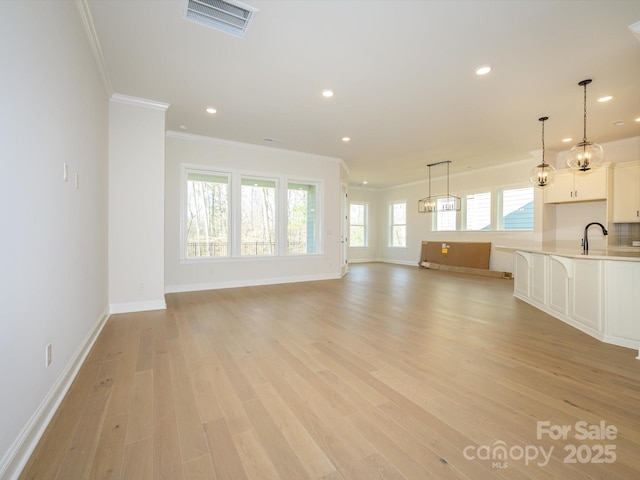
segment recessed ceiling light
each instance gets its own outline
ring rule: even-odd
[[[363,181],[362,183],[363,185],[367,185],[368,183],[368,181]]]
[[[610,96],[604,96],[598,99],[597,101],[601,103],[607,102],[611,100],[612,100],[613,97],[609,95]]]
[[[635,119],[635,122],[640,122],[640,117],[639,117]]]
[[[564,138],[563,137],[562,142],[567,143],[572,141],[573,139],[570,137],[566,137],[568,138]]]
[[[343,137],[342,136],[342,141],[345,142],[345,143],[350,141],[351,140],[350,137],[345,137],[347,136]]]
[[[334,94],[334,92],[333,91],[329,89],[326,89],[322,91],[322,94],[325,98],[329,98],[333,96]]]
[[[481,76],[484,75],[488,74],[492,69],[491,65],[482,65],[476,69],[476,74]]]
[[[208,107],[206,110],[206,112],[211,114],[215,114],[217,111],[216,109],[212,107]]]

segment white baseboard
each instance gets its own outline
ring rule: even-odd
[[[402,265],[419,267],[418,262],[419,261],[410,261],[400,260],[386,259],[382,259],[381,262],[386,263]]]
[[[260,279],[251,279],[235,281],[203,283],[194,284],[174,285],[165,286],[165,293],[174,293],[232,288],[290,283],[337,279],[341,278],[341,274],[310,275],[289,277],[284,277]]]
[[[70,387],[85,359],[99,335],[109,317],[109,313],[104,313],[94,327],[81,344],[48,393],[0,462],[0,480],[17,480],[19,476],[56,411]]]
[[[381,262],[381,259],[379,258],[369,258],[365,259],[349,259],[349,264],[366,263],[370,263]]]
[[[163,310],[167,308],[167,306],[164,298],[161,299],[141,302],[133,302],[110,304],[109,307],[110,314],[128,313],[145,311],[156,310]]]

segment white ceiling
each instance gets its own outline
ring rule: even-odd
[[[259,10],[244,39],[182,19],[180,0],[87,0],[113,92],[168,103],[167,129],[176,131],[341,158],[348,166],[353,186],[366,181],[373,189],[427,178],[426,164],[451,159],[451,173],[525,159],[541,148],[540,116],[550,116],[544,127],[547,150],[568,150],[560,139],[571,136],[576,144],[583,137],[583,89],[577,83],[586,78],[594,79],[588,90],[588,140],[600,143],[640,135],[640,72],[640,43],[628,26],[640,20],[640,1],[542,1],[420,1],[244,0]],[[483,78],[473,72],[482,64],[491,64],[494,70]],[[324,88],[334,89],[334,97],[326,100],[320,93]],[[595,101],[606,93],[615,96],[608,104]],[[204,112],[209,105],[217,109],[215,116]],[[347,144],[340,140],[346,135],[353,139]],[[282,142],[266,142],[269,137]]]

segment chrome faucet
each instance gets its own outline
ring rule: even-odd
[[[608,233],[605,227],[601,223],[597,222],[592,222],[588,224],[587,224],[584,230],[584,236],[582,240],[583,252],[583,254],[587,254],[588,250],[588,234],[587,232],[589,227],[593,225],[597,225],[601,227],[603,235],[608,235]]]

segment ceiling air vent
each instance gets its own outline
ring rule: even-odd
[[[183,5],[183,17],[206,26],[214,28],[239,37],[244,37],[251,21],[258,10],[235,0],[184,0]]]

